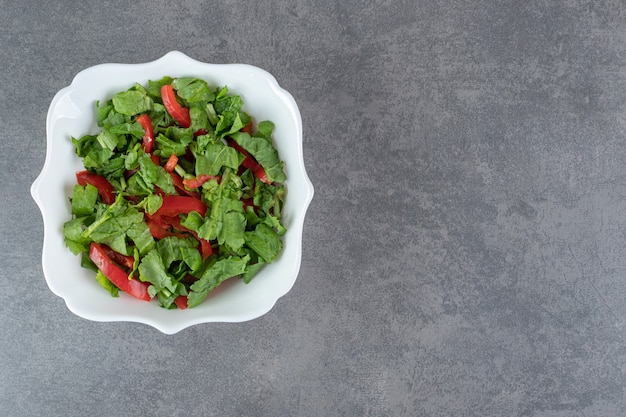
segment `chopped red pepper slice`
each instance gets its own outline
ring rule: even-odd
[[[145,133],[143,137],[142,147],[146,153],[151,153],[153,149],[154,143],[154,132],[152,124],[150,119],[147,114],[142,114],[136,118],[136,121],[140,123],[144,129]]]
[[[178,162],[178,157],[174,154],[172,153],[168,159],[164,166],[165,171],[169,172],[173,172]]]
[[[181,106],[176,99],[176,95],[171,84],[168,84],[161,87],[161,93],[164,105],[168,113],[179,123],[181,127],[188,128],[191,124],[191,120],[190,116],[189,109]]]
[[[253,198],[248,198],[240,200],[242,201],[244,210],[248,209],[246,208],[248,207],[252,207],[255,212],[258,208],[258,207],[254,205]]]
[[[177,190],[180,195],[183,195],[196,198],[198,199],[200,198],[200,194],[196,192],[187,190],[184,185],[183,180],[176,172],[170,172],[170,175],[172,178],[175,189]]]
[[[115,200],[114,188],[108,180],[104,177],[100,175],[91,173],[85,170],[76,173],[77,183],[82,186],[89,184],[97,188],[99,194],[102,200],[106,204],[112,204]]]
[[[156,216],[176,216],[180,214],[187,214],[193,211],[197,212],[203,216],[206,214],[207,206],[200,200],[196,198],[187,196],[164,196],[162,200],[163,200],[161,207],[155,213]]]
[[[138,204],[139,200],[138,196],[128,195],[124,196],[124,198],[128,201],[132,202],[134,204]]]
[[[253,172],[258,179],[263,182],[267,184],[271,184],[271,181],[269,181],[263,168],[259,163],[255,169],[253,169]]]
[[[177,217],[171,217],[153,216],[151,217],[147,217],[146,220],[150,233],[154,238],[158,239],[162,239],[166,237],[174,236],[180,238],[185,238],[186,236],[182,233],[176,231],[176,229],[181,229],[176,227],[176,222],[172,221],[173,219],[177,220],[180,226],[180,219]]]
[[[213,254],[213,249],[210,242],[205,239],[199,237],[196,232],[192,232],[200,244],[200,250],[203,260],[205,260],[210,256]]]
[[[252,156],[248,155],[244,159],[240,165],[244,167],[250,169],[254,172],[255,171],[259,164],[256,162]]]
[[[168,229],[170,228],[183,231],[188,231],[188,229],[182,226],[180,218],[176,215],[157,215],[152,218],[159,223],[163,227]]]
[[[161,239],[170,236],[174,236],[182,238],[185,237],[184,232],[190,233],[199,241],[199,250],[203,259],[204,260],[213,254],[213,250],[209,241],[201,238],[199,236],[196,232],[187,228],[181,224],[181,220],[179,216],[159,215],[155,215],[151,216],[147,216],[146,221],[152,236],[157,239]]]
[[[253,135],[253,122],[251,121],[239,130],[242,132],[243,132]]]
[[[244,159],[241,164],[243,166],[252,170],[254,170],[258,164],[254,158],[242,147],[232,138],[227,138],[227,144],[236,149],[240,153],[244,155]]]
[[[168,230],[157,221],[151,218],[146,218],[146,222],[148,226],[150,233],[154,238],[158,239],[162,239],[172,235]]]
[[[101,245],[102,248],[106,255],[113,261],[131,270],[134,268],[135,260],[133,256],[127,256],[115,251],[109,247],[105,245]]]
[[[204,184],[204,183],[213,179],[217,179],[219,183],[220,179],[221,181],[221,176],[216,176],[205,174],[201,174],[197,176],[197,177],[189,179],[184,179],[183,182],[184,185],[189,188],[192,189],[198,188]]]
[[[191,233],[196,239],[199,243],[199,249],[203,259],[204,260],[213,254],[213,250],[209,241],[200,237],[197,232],[186,227],[182,225],[180,217],[176,216],[160,216],[158,221],[163,223],[175,230],[185,232]],[[172,233],[179,237],[183,237],[182,233]]]
[[[181,282],[184,284],[190,285],[197,281],[199,279],[188,273],[181,279]]]
[[[187,296],[181,296],[183,295],[179,296],[174,300],[174,302],[179,309],[183,310],[187,308],[188,307],[187,300]]]
[[[252,155],[251,155],[232,138],[227,138],[227,144],[235,149],[239,152],[244,155],[244,159],[240,165],[250,169],[257,178],[263,182],[268,184],[272,183],[268,179],[264,170],[262,166],[256,161]]]
[[[145,301],[150,301],[151,298],[148,292],[149,283],[141,281],[133,277],[129,279],[128,274],[120,267],[113,262],[107,255],[100,244],[92,242],[90,248],[90,258],[105,276],[115,285],[120,289],[132,296]]]
[[[150,157],[152,161],[155,165],[160,165],[160,160],[159,156],[154,154],[150,154]]]

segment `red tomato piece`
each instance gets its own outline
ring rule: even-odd
[[[250,134],[248,135],[253,135],[253,125],[252,121],[251,121],[239,130],[242,132],[244,132]]]
[[[228,138],[226,143],[230,146],[234,148],[244,156],[244,160],[242,161],[241,166],[250,169],[255,175],[258,179],[265,183],[269,184],[272,183],[268,179],[266,174],[262,166],[256,161],[252,155],[251,155],[234,140],[232,138]]]
[[[155,219],[167,228],[170,228],[181,231],[189,231],[184,227],[183,227],[181,223],[181,219],[176,215],[160,215],[155,217]]]
[[[180,218],[177,216],[163,216],[154,214],[156,215],[150,216],[146,215],[146,221],[151,235],[156,239],[173,236],[181,238],[186,238],[185,234],[178,231],[188,231],[180,223]]]
[[[147,218],[146,221],[151,235],[156,239],[162,239],[172,235],[167,229],[156,221],[150,218]]]
[[[206,215],[207,207],[201,200],[196,198],[187,196],[164,196],[162,204],[155,214],[157,216],[176,216],[180,214],[187,214],[193,211],[197,212],[202,216]]]
[[[205,260],[210,256],[213,254],[213,250],[211,246],[211,243],[205,239],[200,238],[197,234],[197,233],[193,232],[194,236],[196,237],[200,244],[200,250],[203,260]]]
[[[244,167],[250,169],[254,172],[259,165],[253,158],[254,157],[247,155],[244,159],[240,165]]]
[[[254,158],[242,147],[234,140],[231,138],[227,138],[227,144],[235,149],[244,156],[244,160],[242,161],[241,165],[254,171],[258,164]]]
[[[216,176],[205,174],[201,174],[196,177],[191,179],[185,179],[183,180],[183,184],[187,187],[191,189],[199,188],[203,184],[208,181],[213,179],[217,179],[219,183],[220,179],[221,181],[221,176]]]
[[[175,154],[171,154],[164,166],[165,171],[169,172],[173,172],[178,162],[178,158]]]
[[[154,154],[150,154],[150,157],[152,161],[155,165],[160,165],[160,160],[159,156]]]
[[[253,198],[248,198],[240,200],[242,201],[244,210],[248,209],[246,208],[248,207],[252,207],[255,212],[258,208],[258,207],[254,205]]]
[[[149,283],[141,281],[133,277],[129,279],[127,273],[120,267],[113,262],[107,255],[99,243],[92,242],[90,248],[90,258],[105,276],[115,285],[120,289],[132,296],[145,301],[150,301],[151,298],[148,292]]]
[[[253,172],[258,179],[263,182],[267,184],[271,184],[271,181],[269,181],[263,168],[259,163],[255,169],[253,169]]]
[[[196,192],[187,190],[184,185],[183,180],[176,172],[170,172],[170,175],[172,178],[175,189],[177,190],[180,195],[183,195],[200,199],[200,194]]]
[[[143,137],[142,147],[146,153],[151,153],[153,149],[154,143],[154,132],[152,124],[150,119],[147,114],[142,114],[136,118],[136,121],[140,123],[144,129],[145,133]]]
[[[191,120],[190,116],[189,109],[181,106],[176,99],[176,95],[171,84],[168,84],[161,87],[161,93],[164,105],[168,113],[179,123],[181,127],[188,128],[191,124]]]
[[[187,308],[188,307],[187,302],[187,298],[188,297],[180,295],[182,296],[178,296],[174,301],[174,302],[179,309],[183,310]]]
[[[109,247],[105,245],[101,245],[102,248],[106,255],[113,261],[120,265],[132,270],[134,267],[135,260],[133,256],[127,256],[115,251]]]
[[[100,175],[91,173],[85,170],[76,173],[77,183],[82,186],[89,184],[97,188],[99,194],[102,200],[106,204],[111,204],[115,201],[115,197],[114,188],[108,180],[104,177]]]

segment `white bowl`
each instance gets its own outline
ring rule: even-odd
[[[301,261],[302,233],[305,212],[313,196],[313,187],[305,171],[302,148],[302,121],[296,102],[288,92],[281,88],[271,74],[254,66],[242,64],[210,64],[199,62],[179,52],[174,51],[153,62],[138,64],[122,64],[112,63],[93,66],[78,73],[70,85],[60,90],[53,99],[47,115],[47,147],[46,158],[42,171],[31,187],[31,194],[42,212],[44,229],[42,260],[44,276],[51,291],[64,299],[69,309],[80,317],[96,321],[128,321],[148,324],[167,334],[173,334],[191,325],[209,322],[240,322],[257,318],[270,310],[279,298],[291,289],[298,275]],[[175,77],[194,76],[204,79],[214,86],[228,86],[229,91],[242,97],[245,109],[256,121],[269,120],[275,122],[274,143],[285,166],[288,179],[285,183],[287,192],[282,221],[288,230],[284,237],[284,249],[279,258],[267,266],[248,284],[236,279],[230,280],[215,291],[199,306],[184,310],[169,310],[159,307],[156,301],[148,303],[137,300],[120,291],[120,298],[113,298],[96,282],[94,272],[80,267],[80,257],[72,254],[65,246],[62,231],[63,223],[70,219],[69,197],[75,181],[75,173],[82,169],[82,162],[75,152],[70,138],[98,132],[95,115],[95,101],[108,99],[117,92],[127,89],[136,83],[146,84],[148,80],[157,80],[167,75]]]

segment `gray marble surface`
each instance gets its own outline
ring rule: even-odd
[[[160,1],[0,1],[0,167],[1,284],[0,299],[0,416],[442,416],[617,417],[626,415],[626,4],[622,1],[270,1],[240,2]],[[40,214],[28,191],[45,158],[45,116],[52,97],[82,69],[103,62],[139,63],[154,60],[170,50],[179,50],[196,59],[216,63],[245,62],[269,70],[298,101],[304,122],[304,159],[316,191],[305,222],[302,267],[294,288],[265,316],[246,323],[197,325],[170,337],[139,323],[95,323],[75,316],[46,286],[40,263],[43,229]]]

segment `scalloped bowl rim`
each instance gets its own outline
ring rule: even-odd
[[[302,119],[297,105],[291,94],[282,88],[271,74],[260,68],[246,64],[213,64],[197,61],[178,51],[173,51],[154,61],[137,64],[109,63],[96,65],[80,71],[68,86],[62,89],[54,96],[47,114],[46,125],[47,147],[43,168],[31,187],[31,194],[42,214],[44,230],[42,257],[42,266],[46,282],[53,293],[64,299],[69,310],[85,319],[104,322],[122,321],[143,323],[152,326],[166,334],[173,334],[192,325],[213,322],[241,322],[255,319],[270,311],[280,297],[288,293],[296,281],[301,265],[303,224],[306,211],[313,197],[314,190],[305,170],[302,147]],[[230,280],[213,292],[203,304],[188,310],[167,310],[158,306],[155,301],[148,303],[139,301],[121,292],[119,298],[112,297],[100,287],[93,276],[93,272],[80,267],[80,257],[73,255],[64,245],[61,225],[70,218],[68,199],[75,181],[74,173],[82,168],[82,161],[76,156],[69,137],[96,132],[95,113],[95,101],[110,98],[114,93],[128,88],[135,83],[145,84],[149,79],[155,80],[167,75],[175,77],[194,76],[205,79],[213,86],[228,86],[230,91],[241,96],[244,102],[244,109],[256,120],[272,120],[275,124],[274,143],[284,161],[288,179],[285,183],[287,195],[282,219],[287,227],[283,252],[276,261],[267,266],[248,285],[236,279]]]

